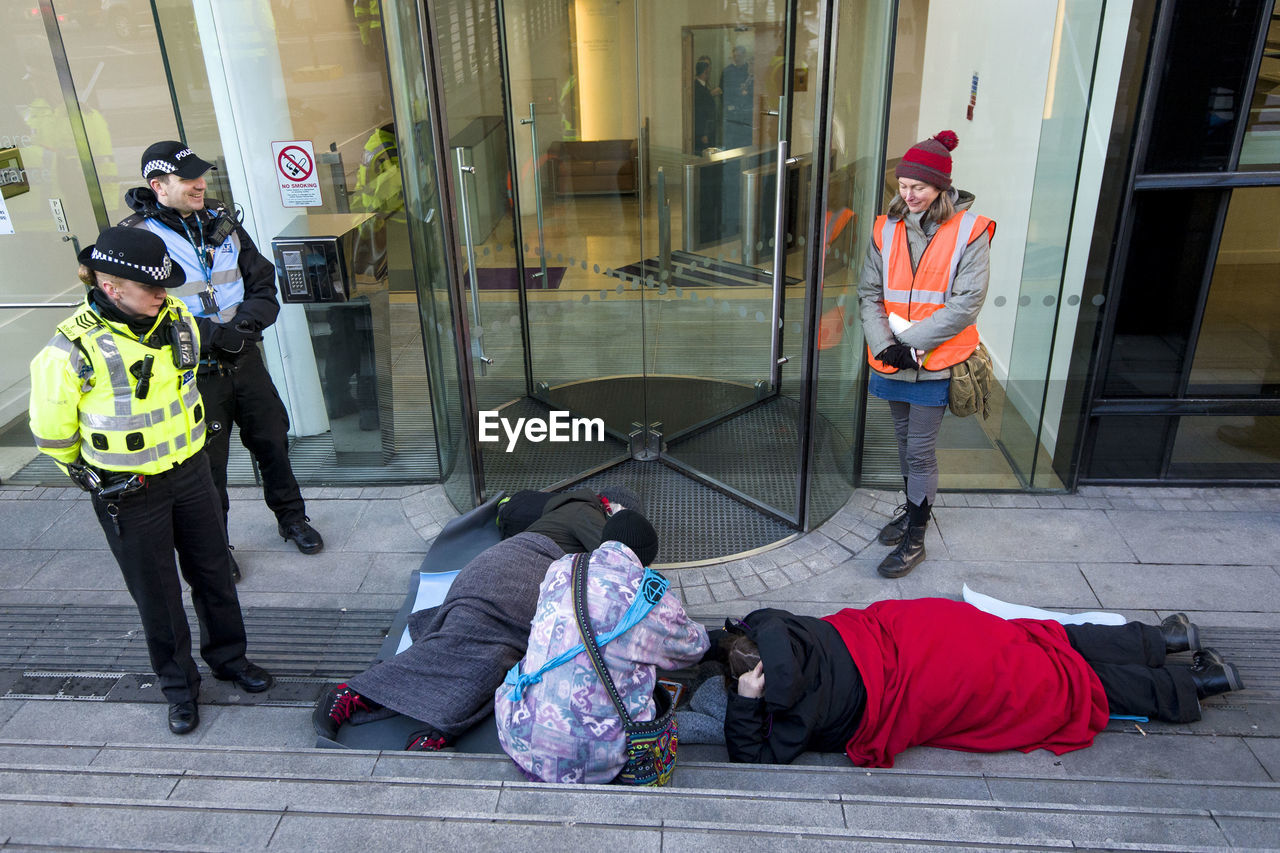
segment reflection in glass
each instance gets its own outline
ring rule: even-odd
[[[1239,163],[1241,169],[1263,168],[1268,169],[1280,168],[1280,13],[1273,13],[1266,39],[1264,51],[1253,91]]]
[[[1153,110],[1145,168],[1146,172],[1221,171],[1228,168],[1239,123],[1245,119],[1248,94],[1252,86],[1252,69],[1247,67],[1256,41],[1256,32],[1263,8],[1269,5],[1271,0],[1237,0],[1233,2],[1175,2],[1163,66],[1153,71],[1162,82]]]
[[[1197,479],[1274,479],[1280,475],[1280,416],[1206,416],[1198,417],[1184,416],[1178,420],[1168,476],[1172,478]]]
[[[1188,395],[1222,396],[1280,397],[1280,227],[1280,188],[1241,188],[1233,191],[1220,243],[1200,330],[1188,388]]]

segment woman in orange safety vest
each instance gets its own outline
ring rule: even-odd
[[[974,195],[954,189],[951,180],[951,152],[959,142],[955,133],[949,130],[911,146],[894,170],[899,189],[886,214],[876,220],[859,284],[860,309],[871,369],[869,392],[887,401],[892,415],[907,499],[879,534],[880,543],[897,546],[878,566],[879,574],[892,578],[904,576],[925,558],[924,538],[938,483],[936,441],[948,400],[950,367],[965,360],[976,348],[979,340],[975,322],[986,296],[989,273],[989,247],[996,223],[971,211]]]

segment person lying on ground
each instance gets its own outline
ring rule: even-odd
[[[405,744],[408,750],[437,750],[445,748],[492,711],[492,695],[510,668],[524,655],[540,586],[549,566],[571,549],[575,552],[592,551],[608,538],[620,538],[648,562],[656,558],[657,534],[637,510],[622,509],[607,518],[600,503],[581,499],[559,501],[526,530],[486,549],[461,569],[440,606],[411,614],[408,625],[413,645],[342,684],[329,687],[313,709],[313,724],[318,734],[333,740],[341,726],[359,714],[358,720],[371,721],[398,712],[422,723]],[[639,504],[633,492],[609,490],[616,508],[625,500]]]
[[[584,647],[575,607],[572,556],[553,563],[543,582],[531,628],[527,655],[492,695],[499,739],[504,749],[528,779],[550,782],[607,783],[617,778],[626,761],[624,722]],[[620,542],[607,541],[590,555],[586,580],[586,616],[622,705],[634,722],[654,721],[659,710],[655,697],[656,669],[674,670],[697,663],[710,646],[705,628],[687,616],[679,599],[660,575],[646,570],[644,558]],[[672,755],[657,759],[669,773]],[[633,625],[627,616],[641,617]]]
[[[891,767],[899,752],[921,745],[976,752],[1046,748],[1057,754],[1089,746],[1113,713],[1184,724],[1201,718],[1199,699],[1243,688],[1237,669],[1212,648],[1201,648],[1198,628],[1179,612],[1156,626],[1133,622],[1118,626],[1070,625],[1031,619],[1004,620],[961,602],[944,599],[882,600],[865,609],[847,609],[820,619],[769,608],[755,611],[740,622],[726,622],[726,630],[740,634],[726,644],[731,681],[723,730],[731,761],[753,763],[789,763],[805,751],[845,752],[856,766]],[[1166,663],[1168,653],[1194,652],[1191,664]]]

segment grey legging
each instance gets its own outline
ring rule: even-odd
[[[927,406],[895,401],[888,401],[893,420],[899,455],[901,472],[907,485],[907,498],[912,503],[918,505],[927,500],[931,506],[934,502],[939,482],[939,471],[936,454],[936,441],[947,406]]]

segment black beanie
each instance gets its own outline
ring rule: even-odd
[[[636,555],[643,566],[650,566],[656,558],[658,551],[658,537],[654,528],[648,520],[638,512],[630,509],[624,509],[608,519],[603,530],[602,541],[617,541],[629,547]]]

